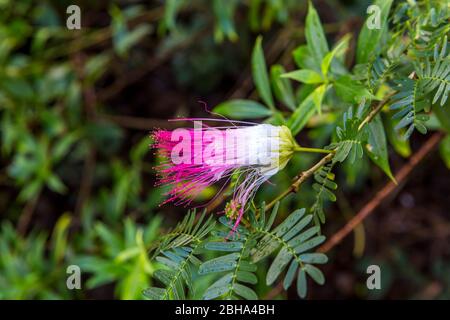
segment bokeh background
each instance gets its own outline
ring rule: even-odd
[[[212,107],[231,98],[246,98],[255,96],[249,61],[256,35],[263,34],[267,64],[281,63],[287,70],[293,66],[291,51],[304,42],[303,24],[308,2],[302,0],[162,1],[62,1],[0,0],[0,132],[1,136],[0,203],[0,299],[143,299],[142,290],[151,285],[155,264],[148,258],[147,247],[186,215],[186,209],[169,205],[158,207],[163,198],[164,187],[155,187],[155,158],[149,147],[151,140],[148,133],[154,128],[173,128],[177,124],[165,120],[181,116],[207,116],[200,100]],[[330,262],[323,267],[327,281],[324,286],[310,285],[308,299],[429,299],[450,298],[450,174],[436,149],[409,176],[406,182],[379,207],[376,212],[330,253]],[[359,210],[389,179],[365,158],[358,166],[345,166],[337,172],[337,202],[328,208],[324,234],[331,235]],[[320,0],[314,2],[330,42],[349,32],[357,33],[364,20],[369,1]],[[258,199],[271,199],[278,190],[284,190],[296,174],[313,163],[314,156],[303,155],[294,158],[291,166],[276,177],[258,193]],[[391,168],[396,172],[427,138],[415,133],[410,145],[403,145],[403,157],[390,149]],[[311,203],[313,194],[310,184],[305,184],[300,193],[284,202],[280,210],[284,216],[291,210]],[[324,146],[323,133],[330,127],[313,124],[297,137],[305,145]],[[366,287],[366,267],[376,263],[382,267],[382,290],[369,291]],[[82,290],[68,290],[66,267],[72,264],[79,265],[82,271]],[[68,30],[66,7],[76,3],[81,9],[81,30]],[[256,289],[261,297],[296,299],[296,292],[273,293],[261,280]],[[210,187],[201,195],[200,204],[208,201],[218,190]],[[224,204],[218,203],[211,214],[220,211]]]

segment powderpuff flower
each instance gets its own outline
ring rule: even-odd
[[[257,124],[242,122],[237,126],[237,122],[228,122],[229,126],[211,127],[202,124],[201,119],[196,119],[194,123],[194,128],[180,128],[172,131],[166,130],[157,130],[153,133],[154,147],[158,149],[162,160],[161,164],[156,168],[159,174],[157,185],[170,185],[172,189],[167,192],[167,200],[163,203],[172,202],[177,205],[189,205],[194,198],[204,189],[220,181],[224,181],[224,187],[233,177],[234,193],[232,199],[227,205],[225,210],[227,215],[236,219],[233,231],[237,228],[246,208],[260,186],[278,172],[284,168],[299,147],[287,126],[276,126],[268,124]]]

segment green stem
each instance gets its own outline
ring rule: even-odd
[[[332,150],[323,149],[317,148],[311,148],[296,146],[294,149],[294,151],[299,152],[319,153],[323,153],[328,154],[335,152]]]

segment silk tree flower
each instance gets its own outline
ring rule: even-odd
[[[296,143],[289,129],[285,126],[276,126],[268,124],[257,124],[242,122],[227,122],[228,126],[218,127],[211,127],[202,124],[201,119],[187,119],[194,120],[194,128],[180,128],[172,131],[164,130],[157,130],[153,133],[154,147],[158,149],[162,160],[161,164],[156,167],[158,174],[158,180],[157,185],[170,185],[172,189],[167,192],[167,199],[163,203],[172,202],[177,205],[189,205],[196,196],[204,189],[220,181],[224,181],[224,187],[233,176],[234,193],[232,199],[226,207],[225,211],[228,216],[235,218],[235,224],[233,230],[237,228],[246,208],[260,186],[285,167],[295,152],[302,148]]]

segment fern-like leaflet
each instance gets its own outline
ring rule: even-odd
[[[203,298],[209,300],[214,299],[219,297],[227,299],[237,299],[241,297],[248,300],[258,300],[257,294],[245,284],[253,285],[257,283],[257,278],[254,273],[257,269],[256,265],[250,263],[249,258],[250,249],[255,246],[256,242],[255,235],[251,234],[246,228],[240,225],[234,234],[229,235],[235,222],[223,216],[218,220],[228,229],[227,236],[233,241],[223,241],[225,234],[221,231],[215,233],[222,241],[212,241],[205,244],[204,249],[221,252],[232,252],[204,262],[200,265],[199,270],[200,275],[226,272],[205,291]]]
[[[303,298],[307,295],[307,285],[306,274],[319,284],[324,284],[325,280],[323,273],[316,267],[312,264],[322,264],[327,262],[327,256],[321,253],[308,253],[308,251],[316,247],[324,241],[325,237],[317,234],[320,230],[320,226],[314,226],[304,230],[310,223],[313,218],[313,215],[305,215],[306,209],[300,209],[295,211],[285,219],[282,223],[272,230],[270,230],[279,205],[275,206],[269,219],[266,224],[264,217],[260,219],[259,223],[254,232],[262,236],[255,247],[251,252],[251,259],[253,263],[258,262],[271,254],[278,249],[280,249],[277,255],[270,266],[266,276],[266,284],[271,286],[287,267],[287,271],[283,281],[283,286],[286,291],[292,284],[297,274],[297,291],[299,296]]]
[[[373,91],[393,72],[398,65],[398,61],[394,58],[385,58],[379,57],[372,61],[374,62],[368,64],[368,82],[369,88]]]
[[[395,130],[400,130],[404,128],[406,129],[402,139],[406,140],[410,137],[415,128],[420,132],[424,134],[428,131],[425,126],[425,122],[430,118],[427,114],[420,112],[425,108],[424,100],[418,101],[420,87],[419,86],[419,81],[407,78],[408,79],[398,80],[396,81],[397,85],[396,89],[398,91],[392,98],[393,103],[391,104],[390,109],[396,111],[392,118],[399,120],[395,127]]]
[[[333,163],[329,163],[321,168],[314,174],[314,178],[315,182],[312,186],[316,193],[315,200],[310,210],[314,218],[315,225],[319,225],[325,223],[325,216],[323,208],[324,201],[328,200],[333,202],[336,201],[336,197],[333,191],[337,189],[337,185],[334,181],[335,175],[331,171],[333,167]]]
[[[205,222],[205,211],[201,215],[196,223],[196,213],[193,211],[188,213],[182,221],[168,234],[158,243],[158,247],[155,251],[157,256],[155,260],[166,267],[155,271],[154,277],[162,283],[165,287],[150,287],[144,291],[144,295],[153,300],[186,299],[185,287],[187,287],[193,296],[192,276],[193,270],[197,268],[201,262],[196,256],[199,252],[204,237],[209,234],[214,227],[215,223],[210,216]]]
[[[365,132],[362,130],[358,130],[358,128],[360,121],[358,117],[353,115],[353,110],[351,106],[343,115],[343,127],[337,126],[336,130],[336,134],[338,141],[334,143],[330,144],[329,148],[334,149],[336,152],[332,162],[334,164],[338,162],[344,162],[348,157],[351,163],[355,162],[356,159],[360,159],[363,155],[363,150],[362,143],[365,138]]]
[[[433,51],[433,57],[434,63],[433,67],[428,59],[426,59],[424,65],[416,64],[416,70],[419,80],[424,90],[424,94],[428,94],[437,89],[432,100],[432,104],[435,104],[440,99],[440,105],[443,106],[447,100],[450,89],[450,60],[447,53],[447,36],[445,36],[441,48],[437,43]]]
[[[176,247],[186,246],[192,242],[199,242],[214,228],[215,222],[211,216],[205,220],[205,211],[201,215],[196,222],[196,211],[194,210],[188,212],[181,222],[178,223],[174,229],[160,239],[160,241],[156,242],[150,250],[155,250],[152,259],[162,251],[166,251]]]
[[[406,140],[410,137],[415,128],[424,135],[427,131],[425,123],[430,117],[421,111],[430,109],[431,105],[437,103],[440,99],[440,105],[443,106],[447,100],[450,89],[450,61],[447,50],[447,35],[442,38],[442,47],[437,42],[432,49],[417,49],[413,52],[419,53],[423,61],[415,63],[415,71],[417,75],[417,79],[405,79],[396,81],[397,85],[396,90],[398,91],[392,98],[391,110],[396,110],[393,118],[400,119],[395,128],[398,130],[406,128],[403,138]],[[436,90],[431,100],[427,99],[427,95]]]

